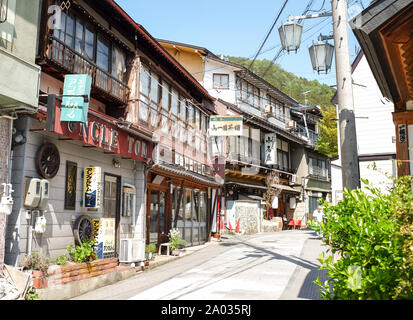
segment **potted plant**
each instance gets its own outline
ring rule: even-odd
[[[174,228],[172,229],[171,229],[168,235],[169,236],[169,240],[171,253],[173,255],[179,255],[181,251],[178,249],[185,247],[187,243],[184,239],[181,238],[181,235],[179,230],[175,228]]]
[[[150,260],[153,259],[156,252],[156,247],[155,243],[151,243],[147,245],[146,244],[145,251],[145,258],[146,260]]]

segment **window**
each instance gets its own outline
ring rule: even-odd
[[[97,52],[96,63],[99,67],[108,72],[109,70],[109,42],[107,42],[104,38],[100,37],[98,37],[97,44]]]
[[[126,60],[124,53],[118,48],[117,47],[113,47],[112,54],[112,76],[113,76],[117,79],[123,82],[125,79],[126,68],[126,64],[125,60]]]
[[[228,89],[229,87],[229,75],[227,74],[213,74],[213,88],[222,89]]]
[[[191,105],[189,105],[188,108],[188,122],[192,127],[194,123],[195,118],[194,120],[194,107]]]
[[[328,170],[326,165],[326,161],[324,160],[312,158],[310,156],[308,164],[309,168],[309,174],[315,176],[325,178],[329,177],[328,176]]]
[[[289,169],[290,165],[289,164],[289,146],[288,142],[285,141],[280,139],[277,139],[277,151],[278,163],[279,167],[285,169]]]
[[[170,87],[169,84],[164,81],[162,81],[162,108],[165,110],[169,111],[170,100],[170,96],[169,91]]]
[[[171,100],[171,113],[177,117],[178,116],[179,108],[178,92],[174,89],[172,89]]]
[[[187,120],[187,103],[181,102],[180,105],[180,119],[181,121],[186,122]]]

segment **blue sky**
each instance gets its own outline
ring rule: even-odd
[[[186,43],[204,47],[216,54],[247,57],[253,58],[284,2],[284,0],[210,0],[204,1],[182,0],[159,0],[155,1],[141,0],[115,0],[137,23],[142,25],[151,35],[157,38]],[[312,69],[308,49],[312,42],[317,40],[317,36],[321,33],[328,35],[332,32],[331,17],[305,20],[301,47],[297,54],[291,53],[285,53],[276,61],[282,68],[299,76],[331,85],[336,85],[334,59],[332,70],[328,75],[317,75]],[[289,15],[301,15],[309,1],[289,0],[281,16],[267,41],[258,59],[272,60],[280,47],[278,29],[282,22],[285,22]],[[312,10],[319,10],[324,5],[323,11],[331,9],[331,0],[314,0]],[[349,6],[353,5],[357,9],[368,6],[369,0],[349,0]],[[357,42],[350,30],[350,55],[351,62],[355,57],[355,49]]]

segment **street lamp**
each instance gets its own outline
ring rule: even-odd
[[[309,52],[313,70],[317,71],[318,74],[323,73],[327,74],[331,68],[334,51],[334,46],[327,42],[328,37],[325,37],[320,35],[317,42],[312,44],[309,48]]]
[[[313,67],[318,73],[323,72],[327,73],[331,67],[331,63],[334,51],[336,59],[337,92],[338,100],[339,122],[341,153],[343,188],[354,189],[360,186],[360,177],[356,130],[355,123],[354,106],[352,82],[352,72],[350,64],[350,57],[348,43],[347,14],[347,0],[331,0],[331,5],[332,11],[317,14],[292,17],[290,16],[287,23],[280,27],[279,31],[283,48],[288,51],[297,51],[300,45],[302,28],[298,27],[298,23],[294,22],[304,19],[319,18],[328,16],[332,17],[333,32],[334,46],[328,43],[323,37],[309,48],[310,56]]]
[[[298,23],[290,17],[289,17],[287,22],[285,23],[278,29],[281,40],[282,48],[288,52],[293,51],[297,52],[300,46],[303,26]]]

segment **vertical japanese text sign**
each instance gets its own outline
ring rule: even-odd
[[[101,192],[102,187],[101,182],[101,167],[86,167],[84,173],[84,200],[83,198],[85,208],[91,208],[95,209],[100,208],[101,200]]]
[[[64,88],[62,104],[61,117],[60,121],[71,122],[77,122],[86,123],[88,116],[88,111],[91,87],[92,79],[90,75],[84,74],[76,74],[74,75],[65,75]],[[85,102],[85,97],[88,99]]]
[[[264,140],[265,146],[265,164],[268,165],[273,165],[277,164],[277,147],[276,134],[272,133],[268,134],[265,134]]]

